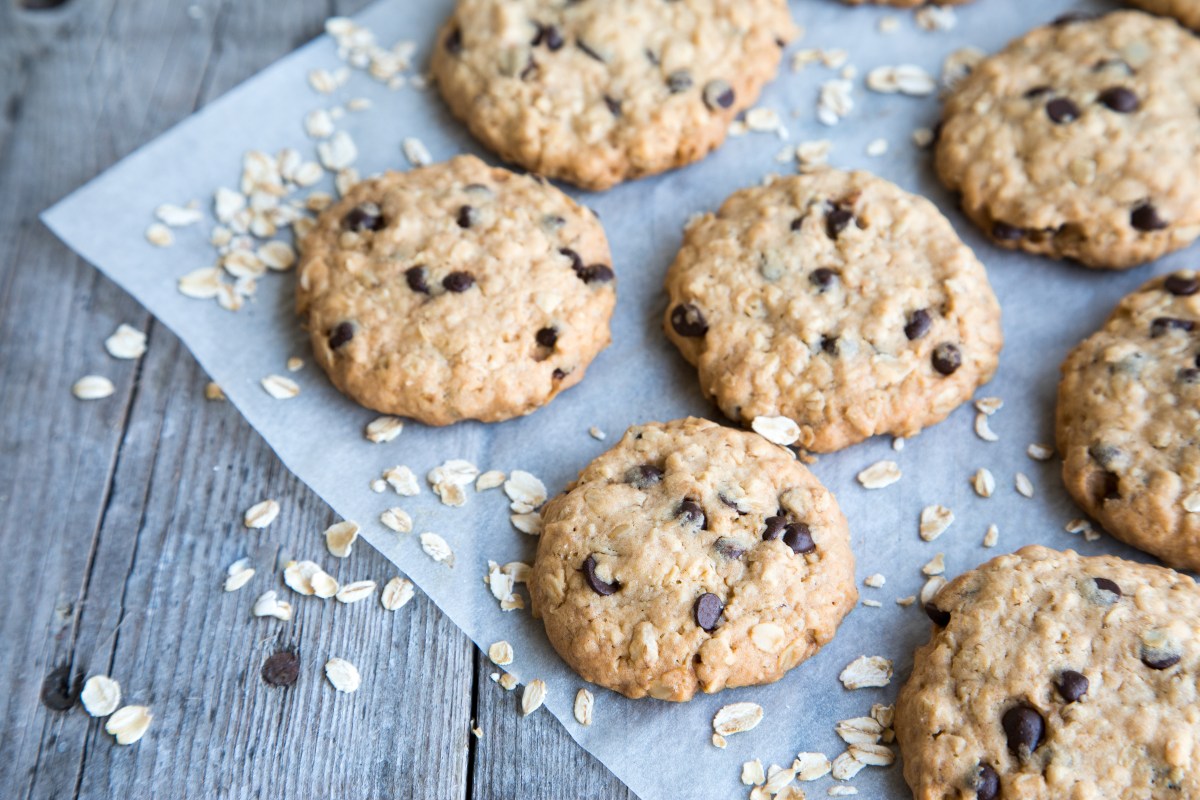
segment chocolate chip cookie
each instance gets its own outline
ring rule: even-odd
[[[596,216],[542,180],[491,167],[469,155],[409,172],[393,172],[361,182],[322,214],[303,244],[296,304],[309,332],[315,358],[339,389],[366,407],[440,426],[466,419],[495,421],[528,414],[582,379],[589,362],[610,342],[609,321],[615,303],[615,284],[606,237]]]
[[[529,584],[534,614],[543,618],[549,639],[564,660],[585,679],[630,696],[685,702],[696,693],[776,681],[827,643],[857,599],[847,525],[834,497],[792,454],[753,433],[733,430],[700,418],[633,426],[615,447],[589,464],[567,491],[543,507],[543,531]]]
[[[1195,271],[1182,271],[1152,279],[1120,302],[1103,327],[1073,350],[1062,366],[1057,413],[1057,443],[1064,460],[1063,477],[1070,495],[1112,534],[1180,569],[1200,570],[1200,451],[1195,444],[1200,418],[1200,276]]]
[[[734,116],[754,103],[763,85],[775,74],[783,47],[795,33],[785,0],[692,0],[686,3],[657,0],[460,0],[433,48],[432,69],[447,105],[483,144],[504,158],[535,172],[595,190],[697,161],[721,143]]]
[[[936,624],[930,642],[916,651],[911,677],[898,695],[894,727],[904,758],[904,774],[917,800],[956,798],[991,800],[1133,799],[1162,800],[1200,796],[1200,631],[1200,589],[1191,578],[1165,568],[1139,564],[1108,556],[1091,558],[1035,546],[996,559],[957,578],[940,591],[929,608]]]
[[[1173,17],[1190,28],[1200,31],[1200,0],[1129,0],[1131,4],[1150,12]]]
[[[691,224],[665,282],[669,298],[664,324],[668,336],[698,369],[702,389],[729,418],[749,426],[757,416],[786,416],[800,425],[799,446],[817,452],[833,451],[880,433],[907,437],[944,418],[993,375],[1002,343],[999,308],[983,267],[931,203],[869,173],[831,170],[787,177],[734,193],[715,214],[707,214]]]
[[[937,173],[948,187],[961,195],[962,210],[1001,247],[1078,260],[1089,267],[1123,270],[1187,245],[1200,234],[1200,112],[1200,40],[1171,20],[1135,11],[1119,11],[1097,18],[1070,17],[1036,29],[978,65],[946,100],[936,155]]]

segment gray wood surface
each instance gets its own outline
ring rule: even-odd
[[[519,719],[516,697],[488,681],[489,663],[422,595],[395,615],[367,606],[301,603],[291,624],[251,618],[250,607],[263,581],[230,595],[220,591],[226,565],[247,555],[267,574],[333,519],[328,508],[292,476],[228,404],[203,400],[205,376],[175,338],[121,291],[61,246],[35,219],[51,202],[320,31],[325,16],[356,11],[366,0],[69,0],[55,9],[31,10],[45,2],[0,0],[0,491],[0,547],[7,570],[0,584],[0,796],[18,798],[465,798],[631,798],[630,792],[574,744],[545,711]],[[79,707],[52,711],[42,701],[43,681],[58,668],[77,686],[87,674],[109,673],[121,682],[127,701],[150,705],[156,717],[146,738],[121,748]],[[138,362],[115,361],[104,352],[102,341],[122,321],[149,332],[149,352]],[[288,689],[268,687],[258,676],[264,658],[281,648],[295,648],[303,663],[299,682]],[[323,678],[322,664],[334,654],[350,659],[368,678],[354,696],[335,695]],[[362,545],[334,577],[385,581],[395,570]],[[267,532],[248,534],[239,523],[243,509],[266,496],[278,499],[284,511]],[[74,380],[93,371],[112,377],[117,393],[101,402],[77,402],[69,391]],[[469,735],[472,719],[484,730],[481,740]]]

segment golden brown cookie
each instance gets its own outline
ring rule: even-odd
[[[1195,30],[1200,30],[1200,0],[1130,0],[1131,4],[1153,13],[1173,17],[1186,26]]]

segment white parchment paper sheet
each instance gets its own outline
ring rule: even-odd
[[[429,429],[413,423],[390,445],[365,442],[362,426],[376,415],[339,396],[314,364],[294,375],[304,391],[286,403],[267,396],[258,381],[308,349],[293,313],[294,274],[265,276],[255,301],[238,314],[178,294],[175,281],[182,273],[213,263],[206,225],[178,230],[174,248],[154,249],[142,237],[158,203],[209,199],[218,185],[236,186],[243,151],[298,147],[309,157],[316,155],[300,124],[305,112],[361,95],[374,100],[373,111],[347,114],[339,123],[358,143],[362,174],[406,166],[399,145],[404,136],[422,137],[437,159],[481,149],[448,114],[434,91],[391,91],[359,72],[332,98],[316,95],[305,83],[308,69],[339,66],[333,43],[324,37],[298,50],[130,157],[46,213],[45,220],[67,243],[137,298],[185,341],[207,371],[289,467],[346,518],[362,522],[365,538],[404,571],[480,646],[505,638],[516,647],[515,675],[548,682],[548,706],[572,735],[644,799],[745,797],[738,777],[742,760],[788,765],[799,750],[841,753],[834,722],[867,713],[873,702],[891,702],[930,626],[919,608],[899,608],[893,600],[920,590],[920,565],[944,551],[950,576],[1028,542],[1139,558],[1107,536],[1091,544],[1062,530],[1077,512],[1061,490],[1057,463],[1035,463],[1024,454],[1029,442],[1051,442],[1057,367],[1069,348],[1099,325],[1118,298],[1154,274],[1196,263],[1196,249],[1120,275],[994,250],[958,213],[910,138],[913,128],[935,124],[937,99],[874,95],[862,88],[866,72],[880,64],[917,63],[936,75],[946,54],[968,43],[992,52],[1017,35],[1070,9],[1103,10],[1115,4],[1066,0],[983,0],[960,9],[953,32],[920,31],[911,14],[808,0],[791,4],[807,35],[796,47],[846,48],[857,71],[854,113],[834,129],[819,125],[813,116],[819,83],[837,75],[818,65],[796,75],[785,67],[761,100],[782,114],[794,141],[832,138],[834,165],[868,169],[935,200],[986,264],[1002,304],[1007,342],[997,377],[981,394],[1002,396],[1006,405],[991,421],[1001,440],[988,444],[972,434],[973,409],[964,407],[896,453],[881,439],[821,458],[812,469],[836,493],[850,521],[859,578],[882,571],[887,586],[860,590],[883,608],[858,607],[831,645],[775,685],[700,697],[685,705],[630,701],[596,688],[595,724],[585,729],[572,719],[572,699],[582,683],[558,658],[527,611],[502,613],[482,581],[487,561],[532,560],[536,540],[511,529],[502,492],[472,495],[465,509],[442,507],[427,489],[415,499],[373,493],[366,487],[384,468],[403,462],[421,474],[448,458],[467,458],[485,469],[530,469],[556,492],[632,423],[696,414],[721,419],[698,391],[695,375],[660,333],[663,278],[690,214],[716,208],[728,192],[790,167],[774,161],[783,142],[766,133],[734,138],[701,164],[581,199],[600,213],[612,245],[619,287],[612,346],[597,359],[584,382],[532,416],[501,424]],[[360,15],[385,46],[406,37],[422,44],[422,62],[450,0],[385,0]],[[378,524],[378,513],[393,503],[411,511],[419,531],[442,533],[457,553],[454,569],[431,562],[421,551],[415,534],[398,536]],[[766,720],[752,732],[731,737],[724,752],[711,745],[711,717],[721,705],[743,699],[763,704]],[[845,691],[835,677],[844,666],[863,653],[894,658],[897,678],[885,689]],[[898,765],[890,769],[868,768],[853,781],[864,797],[908,797]],[[939,541],[926,545],[917,536],[918,511],[931,502],[951,506],[957,521]],[[898,460],[905,477],[887,489],[869,493],[854,482],[857,471],[883,457]],[[998,488],[990,500],[974,496],[968,479],[979,466],[993,470]],[[1017,496],[1012,484],[1017,470],[1027,472],[1037,489],[1033,500]],[[1000,525],[1000,547],[986,551],[980,543],[989,522]],[[865,144],[881,136],[891,144],[885,157],[866,157]],[[309,552],[294,555],[330,561],[316,529]],[[900,17],[899,31],[885,36],[876,26],[885,14]],[[605,444],[587,435],[592,424],[610,434]],[[375,653],[342,654],[368,666]],[[822,796],[830,779],[805,787]]]

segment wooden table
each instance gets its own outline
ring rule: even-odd
[[[367,0],[147,0],[0,0],[0,546],[7,575],[0,582],[0,796],[18,798],[419,798],[633,798],[607,770],[576,746],[544,709],[522,720],[516,696],[490,682],[491,665],[423,595],[397,613],[331,614],[329,604],[301,603],[291,625],[258,625],[220,589],[226,567],[254,546],[241,529],[241,511],[265,496],[279,500],[284,512],[252,555],[263,565],[335,520],[329,509],[288,471],[228,403],[204,401],[205,376],[179,341],[120,290],[58,243],[35,217],[55,200],[319,32],[327,15],[356,12]],[[42,699],[45,678],[68,673],[75,685],[88,675],[108,672],[121,682],[127,702],[150,705],[156,718],[144,740],[121,747],[78,704],[68,710],[50,710]],[[331,653],[353,653],[365,679],[353,703],[336,703],[321,668]],[[114,361],[103,350],[103,340],[123,321],[149,333],[149,352],[137,362]],[[259,675],[265,657],[286,646],[298,649],[303,668],[297,685],[284,689],[267,686]],[[104,401],[82,402],[71,395],[73,381],[95,371],[112,377],[117,393]],[[381,556],[364,548],[356,556],[382,577],[394,572]]]

